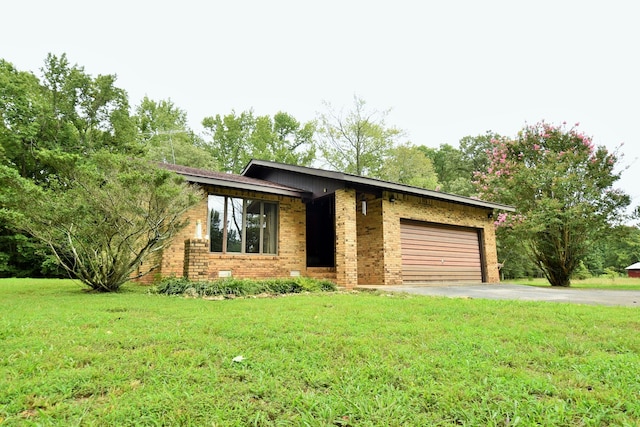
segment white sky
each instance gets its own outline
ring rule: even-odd
[[[325,111],[321,101],[349,109],[356,94],[372,109],[392,109],[387,122],[405,130],[409,142],[435,147],[444,142],[456,146],[462,136],[483,134],[487,129],[511,137],[528,122],[580,123],[580,128],[598,144],[614,149],[621,144],[627,169],[618,185],[633,197],[633,205],[640,205],[640,131],[638,125],[640,117],[640,7],[632,0],[536,0],[364,1],[358,0],[138,1],[6,0],[1,5],[0,56],[21,69],[38,73],[48,52],[67,55],[71,62],[83,66],[88,74],[117,74],[117,86],[127,90],[133,107],[146,95],[155,100],[170,99],[188,113],[191,128],[199,132],[202,117],[252,109],[259,115],[287,112],[302,122],[314,119],[317,112]]]

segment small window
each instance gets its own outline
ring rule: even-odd
[[[277,204],[256,200],[214,195],[209,195],[208,201],[209,235],[211,252],[236,253],[277,254]]]

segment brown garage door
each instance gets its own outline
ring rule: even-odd
[[[483,279],[479,238],[479,234],[476,229],[457,227],[452,227],[402,220],[401,226],[402,269],[404,283],[413,282],[451,281],[464,282],[482,282]]]

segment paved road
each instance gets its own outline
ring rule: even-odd
[[[513,300],[540,301],[615,306],[629,306],[640,307],[640,291],[580,289],[576,288],[545,288],[521,285],[503,284],[489,285],[485,284],[469,285],[457,285],[410,285],[375,287],[366,287],[386,291],[411,293],[412,294],[442,296],[464,298],[494,299]]]

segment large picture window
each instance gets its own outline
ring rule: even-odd
[[[234,253],[277,254],[277,204],[256,200],[214,195],[208,195],[208,223],[210,246],[210,252]]]

